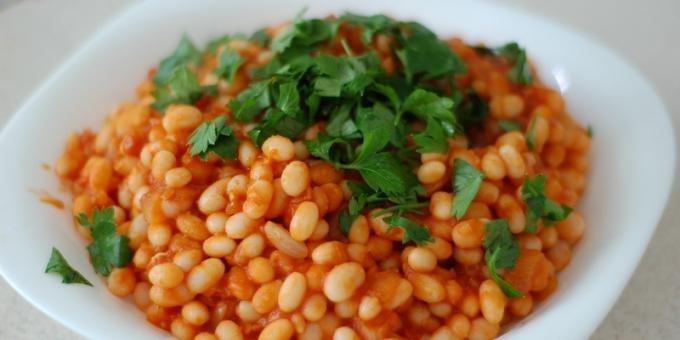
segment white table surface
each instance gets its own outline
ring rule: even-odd
[[[89,36],[113,16],[134,1],[128,0],[76,0],[60,1],[38,0],[0,0],[0,128],[43,80]],[[514,0],[506,2],[546,16],[593,36],[614,49],[646,74],[663,97],[673,119],[676,135],[680,132],[680,46],[677,36],[680,31],[680,0],[639,1],[627,0]],[[680,228],[676,227],[680,219],[680,186],[677,180],[666,212],[638,268],[616,305],[591,339],[680,339],[680,272],[678,265],[680,254]],[[0,339],[80,339],[80,337],[44,315],[19,296],[0,277]],[[640,112],[642,124],[644,113]]]

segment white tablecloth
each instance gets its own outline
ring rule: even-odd
[[[0,127],[43,80],[90,35],[110,18],[130,4],[132,0],[77,0],[59,1],[37,0],[0,0]],[[676,133],[680,130],[680,47],[677,36],[680,31],[680,0],[639,1],[625,0],[575,0],[569,1],[547,0],[515,0],[508,2],[554,19],[595,37],[621,54],[643,71],[662,95],[673,116]],[[680,272],[677,265],[680,254],[680,229],[675,225],[680,219],[680,186],[676,183],[668,209],[641,263],[620,299],[592,338],[598,339],[671,339],[680,337]],[[14,292],[4,280],[0,279],[0,339],[80,339],[76,335],[38,311]],[[644,115],[641,111],[641,123]]]

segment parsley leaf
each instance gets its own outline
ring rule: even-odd
[[[268,82],[259,82],[249,86],[230,101],[228,105],[232,112],[234,119],[241,121],[251,121],[266,108],[270,106],[271,103],[269,91],[269,86]]]
[[[457,99],[453,96],[454,106],[454,111],[461,124],[467,129],[473,126],[480,124],[488,114],[489,110],[488,104],[472,89],[468,89],[466,98],[462,102],[462,91],[458,90],[461,98]]]
[[[402,49],[395,51],[403,66],[406,77],[410,82],[415,77],[420,76],[423,80],[427,80],[447,75],[451,75],[465,72],[465,65],[458,55],[454,53],[450,47],[444,42],[438,39],[435,34],[420,25],[409,23],[402,31],[410,31],[414,33],[409,36],[402,36]]]
[[[403,244],[413,241],[417,246],[422,246],[430,242],[435,242],[428,229],[407,218],[395,214],[385,218],[383,220],[390,225],[388,231],[396,227],[403,229],[404,233],[402,240]]]
[[[304,19],[299,16],[296,20],[273,38],[270,46],[271,50],[285,60],[289,60],[293,58],[309,52],[317,45],[331,39],[335,34],[337,28],[337,24],[328,20],[318,19]]]
[[[513,65],[507,74],[508,79],[518,84],[527,85],[531,84],[532,78],[525,50],[520,47],[516,42],[511,42],[499,48],[498,53],[507,59]]]
[[[175,69],[169,79],[166,85],[160,87],[153,91],[152,94],[156,100],[151,106],[160,111],[164,111],[168,105],[175,103],[192,104],[200,98],[205,93],[212,95],[216,95],[216,88],[213,86],[201,86],[196,76],[188,67],[184,66]]]
[[[249,41],[257,43],[264,46],[265,45],[269,43],[270,39],[268,35],[266,33],[267,29],[265,28],[261,28],[253,33],[249,38]]]
[[[78,283],[87,285],[92,287],[92,284],[81,274],[70,266],[59,250],[52,246],[52,251],[47,265],[44,273],[54,273],[59,274],[62,278],[62,283]]]
[[[330,154],[332,146],[336,144],[346,142],[341,138],[337,137],[333,138],[328,135],[323,133],[319,133],[316,139],[303,141],[310,153],[314,156],[325,160],[330,162],[335,163],[334,157]]]
[[[530,151],[533,151],[535,148],[535,127],[538,116],[534,115],[529,124],[526,134],[526,140],[527,146]]]
[[[462,159],[456,158],[454,161],[454,168],[453,183],[455,195],[453,200],[451,214],[457,218],[464,216],[471,203],[475,197],[481,185],[484,175],[481,171],[479,171],[466,161]]]
[[[390,141],[394,132],[394,116],[390,110],[380,103],[376,103],[372,108],[360,108],[357,112],[357,123],[358,129],[363,133],[363,142],[361,146],[361,150],[355,161],[360,162],[364,159],[373,155],[384,148]]]
[[[172,54],[161,61],[153,79],[154,83],[161,85],[167,84],[171,78],[174,70],[180,67],[191,64],[193,65],[197,65],[201,63],[201,53],[195,46],[187,34],[184,33],[178,45]]]
[[[501,119],[497,121],[498,126],[504,131],[508,132],[513,131],[517,131],[521,130],[521,124],[515,121],[507,119]]]
[[[259,146],[261,146],[267,138],[273,135],[278,134],[291,138],[297,137],[308,124],[297,117],[291,117],[280,110],[276,109],[269,109],[265,114],[260,122],[252,129],[248,133],[251,140]]]
[[[90,230],[93,241],[87,246],[91,261],[96,272],[107,277],[114,267],[124,267],[131,261],[133,252],[129,246],[129,237],[116,234],[116,228],[114,220],[114,211],[112,207],[103,209],[94,209],[92,215],[92,221],[88,220],[87,214],[82,213],[77,216],[78,222],[84,227]]]
[[[486,234],[483,244],[485,249],[485,259],[489,273],[507,297],[521,297],[523,293],[513,287],[498,274],[498,269],[513,268],[519,255],[519,246],[517,241],[512,234],[509,229],[507,221],[503,219],[488,221],[485,225]]]
[[[297,87],[297,83],[291,81],[279,84],[278,89],[278,96],[276,100],[276,104],[279,109],[284,113],[291,116],[295,116],[300,110],[300,95]]]
[[[554,202],[544,194],[545,176],[541,174],[530,178],[526,175],[521,191],[521,197],[527,205],[527,219],[525,228],[527,232],[536,232],[539,219],[543,219],[544,226],[549,226],[558,221],[566,219],[573,209],[565,205]]]
[[[445,153],[448,151],[448,140],[446,132],[440,123],[428,116],[426,129],[419,133],[413,135],[413,139],[418,147],[417,152],[422,153],[434,152]]]
[[[586,133],[588,137],[592,139],[593,137],[594,131],[592,125],[588,125],[587,128]]]
[[[414,174],[409,169],[404,167],[398,159],[391,152],[381,152],[354,162],[344,167],[351,169],[358,170],[366,182],[373,190],[385,192],[388,196],[394,196],[405,195],[413,187],[417,186],[417,180]]]
[[[233,79],[240,66],[245,62],[245,59],[236,51],[228,47],[226,47],[219,56],[218,61],[218,66],[213,72],[218,76],[230,82],[234,80]]]
[[[206,50],[214,55],[220,47],[225,45],[234,38],[233,37],[233,36],[229,34],[225,34],[225,35],[220,36],[213,39],[208,42],[206,46]]]
[[[391,28],[393,24],[392,20],[384,15],[375,15],[367,16],[351,13],[346,13],[339,18],[341,22],[346,22],[358,25],[362,27],[362,39],[365,45],[370,45],[374,34],[385,31]]]
[[[437,118],[437,119],[455,124],[456,120],[452,110],[454,102],[449,98],[440,96],[435,93],[420,89],[415,89],[406,99],[402,105],[401,112],[409,112],[414,114],[425,121],[429,117]]]
[[[201,159],[205,160],[211,152],[223,159],[227,158],[235,160],[238,146],[238,141],[235,137],[231,128],[225,124],[225,116],[220,116],[212,120],[204,122],[194,130],[189,139],[188,144],[191,145],[190,152],[192,156],[198,155]]]

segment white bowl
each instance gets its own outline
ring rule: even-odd
[[[527,318],[510,329],[502,339],[583,339],[590,335],[614,303],[640,259],[661,215],[670,192],[675,163],[675,143],[668,114],[660,98],[641,74],[608,49],[569,29],[532,15],[497,5],[474,1],[351,1],[311,2],[307,15],[314,16],[351,10],[369,14],[381,12],[403,19],[409,18],[423,22],[443,36],[458,35],[471,42],[485,42],[493,45],[514,40],[525,46],[544,80],[564,93],[570,113],[580,122],[593,126],[595,132],[591,158],[592,167],[587,192],[579,207],[587,217],[587,235],[574,250],[571,264],[559,276],[560,286],[556,293]],[[60,154],[66,137],[73,130],[100,127],[108,111],[116,104],[133,98],[133,90],[149,68],[172,50],[183,32],[188,32],[198,43],[227,32],[249,32],[259,27],[291,18],[305,5],[305,1],[165,1],[158,0],[139,3],[110,23],[56,72],[26,103],[14,116],[0,137],[0,154],[4,155],[0,178],[0,272],[19,293],[45,313],[86,337],[104,339],[168,338],[167,334],[151,326],[133,303],[113,297],[91,269],[83,240],[74,230],[69,213],[39,202],[34,190],[44,189],[68,202],[53,173],[41,169],[41,162],[54,163]],[[58,277],[42,274],[52,246],[58,247],[73,266],[81,271],[96,286],[62,285]]]

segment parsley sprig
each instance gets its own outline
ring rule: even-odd
[[[76,283],[92,286],[92,285],[84,276],[74,269],[71,266],[66,260],[61,253],[57,248],[53,247],[51,253],[50,257],[45,270],[45,273],[54,273],[60,275],[62,278],[62,282],[67,284]]]
[[[87,214],[81,213],[76,217],[80,225],[90,230],[93,241],[87,247],[93,267],[96,272],[105,276],[108,276],[113,268],[126,266],[132,259],[132,250],[129,245],[129,237],[116,234],[116,228],[114,220],[114,211],[112,207],[101,209],[95,208],[92,213],[92,219],[89,220]]]
[[[521,297],[522,293],[504,280],[498,272],[499,269],[513,268],[519,255],[519,244],[510,231],[507,221],[503,219],[488,221],[485,225],[486,236],[485,234],[483,245],[485,249],[485,259],[489,273],[492,278],[499,286],[504,293],[509,297]]]
[[[457,218],[460,218],[464,216],[470,205],[480,188],[483,178],[485,177],[483,173],[466,161],[458,158],[454,160],[453,184],[455,195],[452,204],[451,214]]]
[[[192,133],[187,144],[191,145],[190,154],[194,156],[198,155],[203,160],[207,159],[209,154],[213,153],[224,159],[235,159],[237,153],[238,141],[235,137],[232,128],[225,124],[225,116],[219,116],[214,119],[203,123]]]
[[[527,85],[531,84],[533,80],[526,55],[526,51],[515,42],[511,42],[497,48],[489,48],[482,45],[474,47],[477,52],[483,55],[495,55],[504,57],[512,65],[511,69],[507,72],[507,78],[516,84]]]
[[[531,178],[526,176],[521,191],[521,197],[527,206],[527,214],[525,231],[530,232],[536,232],[539,219],[542,219],[544,226],[549,226],[558,221],[566,219],[573,209],[566,205],[557,203],[546,196],[544,192],[545,182],[545,175],[540,174]]]

